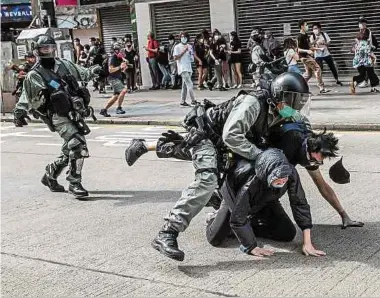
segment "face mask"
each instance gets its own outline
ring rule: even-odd
[[[268,39],[268,35],[264,35],[264,38],[267,39]]]
[[[362,23],[359,23],[359,29],[363,29],[364,27]]]
[[[308,25],[305,25],[304,28],[305,32],[308,32],[309,30],[309,29]]]
[[[284,107],[280,110],[279,111],[280,116],[283,118],[289,118],[293,116],[296,112],[296,110],[295,110],[289,106],[286,106]]]
[[[200,39],[199,42],[201,44],[203,44],[204,40],[203,42],[203,39]]]
[[[181,43],[186,44],[187,42],[187,38],[185,37],[181,37]]]
[[[218,40],[219,38],[218,34],[217,36],[216,34],[214,37],[215,40]]]
[[[319,35],[319,30],[317,29],[313,29],[313,33],[316,35]]]
[[[169,40],[169,42],[171,45],[174,44],[174,40]]]

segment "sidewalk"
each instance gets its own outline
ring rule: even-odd
[[[329,94],[319,95],[316,87],[311,88],[313,95],[311,113],[310,119],[315,129],[320,129],[324,127],[328,129],[345,130],[380,130],[380,94],[369,93],[369,88],[358,88],[355,96],[349,94],[348,82],[344,82],[344,87],[336,87],[332,82],[325,85],[332,90]],[[111,124],[132,124],[155,125],[179,125],[190,108],[180,106],[180,90],[160,90],[156,91],[140,90],[132,94],[127,94],[123,106],[126,111],[125,115],[116,115],[114,106],[108,111],[113,117],[106,118],[98,114],[105,103],[112,94],[112,90],[107,90],[107,94],[92,93],[92,99],[91,104],[95,111],[98,123]],[[200,101],[206,98],[217,104],[229,99],[239,91],[235,89],[224,92],[216,91],[201,91],[195,90],[197,100]],[[8,114],[3,119],[3,121],[11,121],[12,115]]]

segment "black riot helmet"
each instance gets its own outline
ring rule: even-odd
[[[33,45],[38,55],[41,59],[50,58],[54,58],[56,55],[57,46],[55,40],[51,37],[47,35],[40,35],[35,38],[35,41]]]
[[[280,75],[273,80],[271,84],[270,93],[271,98],[272,102],[276,105],[280,103],[284,103],[294,109],[301,112],[303,109],[308,115],[308,111],[310,107],[311,98],[311,94],[307,83],[303,77],[299,74],[292,72],[287,72]]]

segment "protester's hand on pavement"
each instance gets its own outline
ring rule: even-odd
[[[271,250],[258,247],[254,247],[250,252],[251,255],[259,257],[272,256],[274,253],[275,252]]]
[[[303,253],[307,256],[313,256],[317,257],[324,256],[327,254],[323,251],[315,249],[313,245],[311,243],[309,244],[304,244],[302,248]]]

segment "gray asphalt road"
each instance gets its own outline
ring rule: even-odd
[[[366,222],[363,228],[341,230],[339,216],[321,197],[304,171],[300,169],[303,184],[312,209],[314,225],[313,238],[316,246],[328,252],[325,258],[304,257],[300,252],[300,233],[291,244],[262,240],[266,247],[271,247],[277,252],[274,257],[262,260],[239,253],[237,241],[230,241],[222,248],[212,248],[205,239],[205,218],[211,208],[205,208],[194,220],[188,230],[179,237],[180,246],[186,253],[185,261],[180,263],[167,259],[151,248],[150,243],[162,224],[162,218],[170,209],[180,194],[181,189],[192,180],[192,168],[189,162],[158,160],[153,153],[149,153],[132,167],[128,167],[123,159],[125,145],[134,137],[142,137],[153,141],[165,127],[97,126],[88,138],[91,157],[84,165],[84,185],[90,191],[91,199],[85,202],[76,200],[67,194],[50,193],[39,181],[46,166],[59,152],[60,139],[41,125],[31,125],[26,128],[13,128],[9,123],[1,125],[1,144],[2,160],[1,169],[2,263],[2,296],[7,297],[32,296],[115,296],[340,296],[380,296],[380,216],[379,199],[380,157],[379,153],[380,133],[339,133],[345,162],[352,174],[352,183],[348,185],[333,185],[351,217]],[[326,176],[331,161],[324,166],[323,172]],[[288,211],[287,198],[282,198]],[[61,183],[67,186],[63,176]]]

